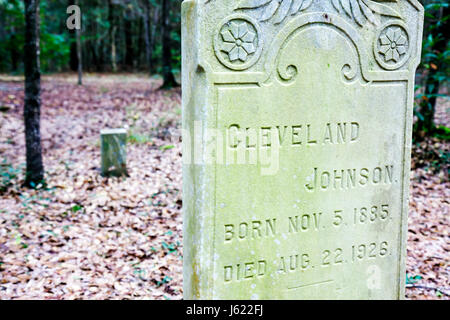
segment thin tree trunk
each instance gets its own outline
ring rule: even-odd
[[[140,63],[142,55],[142,53],[145,53],[145,44],[142,38],[142,34],[144,33],[143,28],[144,28],[142,19],[137,19],[136,24],[135,22],[135,27],[133,30],[133,35],[137,35],[137,37],[133,37],[134,41],[133,42],[133,48],[138,48],[138,52],[134,55],[133,64],[133,70],[137,69]]]
[[[97,63],[95,67],[95,70],[98,72],[102,72],[103,70],[102,65],[103,67],[103,63],[102,44],[102,37],[100,36],[99,35],[98,25],[97,24],[93,24],[93,34],[97,36],[96,37],[95,41],[93,41],[94,46],[97,57]]]
[[[150,39],[149,20],[149,5],[147,1],[145,1],[144,4],[144,8],[145,8],[143,16],[144,32],[145,54],[146,52],[145,58],[146,56],[146,64],[148,67],[149,74],[150,73],[151,59]]]
[[[75,72],[78,70],[77,46],[76,39],[76,30],[71,29],[67,32],[69,32],[71,44],[70,45],[70,59],[69,61],[70,69]],[[74,5],[76,1],[72,0],[68,0],[68,6]]]
[[[116,35],[117,27],[115,24],[114,5],[113,0],[109,0],[108,5],[109,9],[109,13],[108,18],[110,26],[109,27],[109,33],[111,48],[110,46],[111,62],[111,67],[113,72],[117,72],[116,51],[116,44],[115,39]]]
[[[112,40],[111,47],[111,52],[112,68],[113,72],[116,72],[117,70],[117,62],[116,46],[115,37],[117,29],[116,25],[115,27],[114,25],[112,32],[112,37],[111,42]]]
[[[163,64],[163,76],[164,82],[162,88],[167,89],[177,86],[172,70],[171,62],[172,58],[171,51],[171,44],[169,24],[169,0],[162,0],[162,28]]]
[[[95,48],[95,44],[94,40],[91,39],[91,40],[87,42],[86,47],[86,55],[90,54],[91,59],[90,62],[88,69],[88,70],[95,71],[98,65],[98,56]]]
[[[82,85],[82,57],[81,38],[81,25],[79,30],[78,28],[76,31],[76,43],[77,51],[78,69],[78,85]],[[75,3],[78,7],[79,3],[79,0],[76,0]]]
[[[81,39],[81,30],[77,30],[76,32],[77,36],[77,51],[78,69],[78,85],[82,85],[82,78],[83,74],[82,67],[82,58]]]
[[[125,14],[124,24],[125,46],[125,63],[126,67],[133,69],[133,60],[134,58],[133,43],[132,39],[133,35],[133,24],[131,18],[131,11],[127,10]]]
[[[149,70],[151,74],[153,71],[153,58],[152,60],[153,55],[153,51],[155,43],[157,27],[159,18],[159,8],[157,7],[155,7],[153,11],[153,19],[151,29],[151,33],[149,41],[150,41],[150,45],[149,43],[150,49],[150,61]]]
[[[24,114],[26,145],[26,185],[33,186],[43,182],[44,178],[44,169],[42,157],[42,152],[40,128],[40,109],[41,101],[40,94],[41,90],[40,79],[40,66],[39,57],[40,53],[39,42],[40,41],[39,34],[40,32],[39,27],[40,23],[39,14],[39,0],[25,0],[25,21],[26,25],[25,32],[25,53],[24,57],[25,75],[25,99]]]

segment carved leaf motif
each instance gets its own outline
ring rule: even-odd
[[[362,2],[360,3],[361,7],[360,8],[364,15],[371,23],[375,25],[378,23],[376,18],[372,11],[370,10],[364,2]]]
[[[368,21],[372,24],[377,25],[379,22],[379,16],[389,16],[397,18],[401,18],[400,14],[390,6],[380,3],[383,2],[396,3],[398,0],[331,0],[333,6],[338,12],[342,12],[355,21],[358,25],[362,26]],[[259,19],[261,21],[267,21],[274,18],[274,24],[279,24],[283,22],[289,14],[294,15],[306,9],[312,4],[313,0],[242,0],[237,9],[255,9],[262,8],[262,13]]]
[[[260,18],[260,21],[266,21],[273,17],[280,5],[280,2],[277,0],[272,0],[271,2],[266,8]],[[285,1],[287,0],[283,0]]]
[[[350,0],[340,0],[341,5],[345,12],[349,17],[352,17],[351,9]]]
[[[350,0],[353,16],[356,22],[361,26],[363,25],[365,19],[364,18],[360,8],[360,3],[356,0]]]
[[[311,4],[312,4],[313,0],[304,0],[302,3],[302,5],[300,9],[300,11],[307,9]]]
[[[313,0],[242,0],[239,4],[238,9],[254,9],[263,8],[262,13],[259,19],[261,21],[267,21],[275,17],[274,23],[279,24],[284,21],[289,14],[294,15],[301,11],[307,9],[311,4]]]
[[[395,10],[389,6],[376,2],[368,0],[359,0],[361,1],[369,7],[372,11],[381,15],[390,16],[398,18],[401,18],[401,15]]]
[[[277,24],[281,23],[287,16],[291,7],[292,3],[292,0],[285,0],[283,1],[282,1],[278,10],[276,18],[274,23]]]
[[[379,2],[398,2],[394,0],[331,0],[334,8],[339,12],[343,12],[351,18],[355,20],[358,25],[362,26],[368,21],[375,25],[379,25],[379,16],[389,16],[397,18],[401,18],[401,16],[396,10],[389,6]]]
[[[253,8],[257,8],[265,5],[272,1],[273,0],[243,0],[239,3],[239,7],[240,9]]]
[[[303,0],[294,0],[292,5],[291,8],[290,14],[291,13],[293,15],[297,13],[298,11],[299,13],[299,11],[302,6]]]

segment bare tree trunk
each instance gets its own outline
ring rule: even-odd
[[[81,38],[81,25],[79,30],[78,28],[76,31],[76,41],[77,51],[78,69],[78,85],[82,85],[82,57]],[[78,7],[79,4],[79,0],[76,0],[75,3]]]
[[[133,31],[133,35],[137,34],[138,35],[137,37],[133,37],[133,47],[138,49],[137,50],[139,51],[134,50],[135,54],[134,53],[133,66],[133,70],[136,70],[139,66],[143,51],[144,53],[145,51],[145,44],[143,40],[145,40],[145,34],[143,38],[142,35],[144,33],[143,28],[143,23],[142,19],[137,19],[136,23],[134,25]],[[137,33],[136,32],[137,29]]]
[[[75,72],[77,71],[78,67],[77,49],[76,38],[76,30],[72,29],[69,29],[70,41],[71,41],[70,48],[70,56],[69,65],[71,70]],[[68,0],[68,7],[69,7],[75,4],[75,0]]]
[[[154,7],[153,13],[153,17],[151,29],[150,42],[150,64],[149,69],[151,74],[153,71],[153,62],[152,58],[153,56],[153,52],[156,36],[157,27],[159,18],[159,7]]]
[[[125,47],[125,65],[127,68],[132,70],[133,68],[134,51],[133,48],[133,27],[132,14],[131,9],[127,9],[124,14],[124,25]]]
[[[144,12],[143,16],[144,32],[144,38],[146,57],[146,63],[148,67],[149,73],[152,73],[150,72],[151,64],[151,57],[150,40],[149,19],[149,13],[150,15],[149,8],[149,3],[146,1],[144,1]]]
[[[40,79],[40,65],[39,58],[40,52],[39,43],[40,39],[39,35],[40,31],[39,6],[39,0],[25,0],[25,21],[26,25],[25,32],[25,53],[24,57],[25,75],[25,97],[24,114],[26,145],[26,185],[33,186],[43,182],[44,178],[44,169],[42,157],[42,153],[40,127],[40,109],[41,101],[40,94],[41,90]]]
[[[162,0],[162,29],[163,63],[163,76],[164,82],[162,88],[165,89],[171,88],[177,86],[172,70],[171,62],[172,58],[171,51],[171,44],[169,24],[169,0]]]
[[[116,47],[115,36],[116,34],[117,28],[118,27],[114,26],[112,32],[112,37],[111,42],[112,40],[111,47],[111,52],[112,68],[113,72],[116,72],[117,70],[117,60]]]
[[[108,4],[109,10],[109,14],[108,18],[110,26],[109,27],[109,34],[111,46],[110,48],[111,60],[111,67],[113,72],[117,72],[116,51],[116,42],[115,42],[117,27],[115,24],[114,5],[115,5],[114,0],[109,0]]]

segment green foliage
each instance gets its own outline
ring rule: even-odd
[[[4,192],[11,186],[15,184],[18,180],[23,168],[15,168],[4,159],[0,164],[0,193]]]
[[[152,140],[150,136],[136,132],[134,132],[134,131],[130,133],[127,138],[127,141],[133,144],[144,144],[152,142]]]
[[[425,1],[424,5],[425,13],[425,17],[424,32],[422,48],[422,61],[421,66],[423,70],[436,69],[436,63],[444,62],[444,68],[438,71],[440,80],[449,80],[448,70],[449,72],[449,59],[450,53],[447,35],[443,33],[442,26],[446,26],[450,18],[448,14],[449,3],[444,0],[433,0],[433,3],[427,3],[430,1]],[[447,42],[445,51],[436,51],[435,46],[440,41],[445,41]]]
[[[76,205],[72,207],[71,210],[73,213],[76,213],[82,210],[83,210],[83,206],[79,205]]]
[[[172,58],[172,72],[175,74],[180,72],[181,68],[181,59],[182,61],[181,52],[181,36],[178,30],[172,30],[170,37],[175,44],[176,45],[172,46],[171,52]],[[181,24],[180,18],[181,17],[177,14],[175,18],[171,19],[174,20],[177,24]]]
[[[173,279],[167,276],[165,276],[161,281],[157,281],[156,286],[157,287],[159,287],[165,284],[171,283],[169,282]]]
[[[43,72],[60,71],[67,69],[70,53],[70,35],[65,27],[66,17],[66,5],[56,1],[40,0],[40,33],[41,67]],[[24,5],[23,1],[17,0],[0,0],[0,57],[0,71],[19,73],[23,73],[23,55],[25,27],[24,9]]]
[[[173,145],[163,145],[165,146],[161,146],[160,149],[162,151],[164,151],[172,149],[176,146]]]
[[[435,131],[434,134],[434,136],[438,138],[446,141],[450,141],[450,128],[449,128],[445,126],[438,126]]]
[[[40,28],[41,32],[41,67],[43,72],[56,71],[63,71],[68,64],[70,55],[70,45],[71,41],[67,30],[64,25],[67,14],[66,13],[66,6],[57,5],[52,1],[41,1],[40,10],[40,14],[41,24]],[[57,29],[60,33],[56,33]]]
[[[21,246],[22,249],[24,249],[28,248],[28,244],[24,243],[22,239],[21,234],[16,234],[15,239],[15,241],[16,245]]]
[[[112,70],[112,51],[114,45],[116,66],[124,70],[144,70],[162,72],[162,67],[161,0],[116,0],[110,3],[103,0],[79,0],[82,16],[82,22],[81,41],[84,70],[103,71]],[[75,32],[67,29],[66,24],[68,16],[66,9],[73,1],[62,1],[40,0],[41,60],[42,72],[56,72],[72,70],[76,71],[77,61],[75,39]],[[25,25],[23,0],[0,0],[0,72],[23,73],[23,54]],[[180,1],[170,1],[168,5],[168,13],[170,28],[171,65],[173,73],[179,73],[181,68]],[[151,61],[146,61],[146,55],[147,43],[151,49]],[[143,31],[147,20],[148,35]]]
[[[409,285],[417,283],[419,280],[423,279],[423,277],[419,275],[413,276],[412,276],[407,273],[406,276],[406,284]]]
[[[429,134],[433,134],[435,130],[433,121],[436,101],[439,97],[448,99],[448,92],[444,94],[440,93],[439,89],[444,85],[448,84],[450,75],[450,46],[447,35],[444,33],[447,27],[450,16],[448,13],[449,4],[444,0],[436,0],[430,1],[424,1],[425,15],[425,20],[422,53],[422,60],[418,72],[423,76],[423,80],[416,87],[416,104],[414,109],[415,115],[418,120],[415,126],[415,132],[422,130]]]
[[[66,67],[68,65],[70,53],[70,42],[67,41],[67,37],[63,35],[44,33],[41,38],[41,42],[42,46],[41,51],[42,56],[41,61],[41,67],[44,72],[53,71],[63,71]]]
[[[0,0],[0,70],[6,70],[14,72],[23,69],[22,62],[22,56],[24,41],[24,26],[25,22],[24,15],[24,5],[23,1],[17,0]]]

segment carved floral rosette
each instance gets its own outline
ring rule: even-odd
[[[298,29],[318,24],[331,26],[342,31],[356,47],[360,66],[345,65],[341,68],[345,80],[353,80],[358,72],[364,82],[386,78],[385,72],[395,73],[391,76],[399,80],[407,78],[408,72],[417,66],[418,61],[409,61],[413,51],[420,52],[420,38],[411,36],[417,30],[409,30],[418,24],[411,21],[414,17],[402,8],[397,1],[404,1],[420,14],[420,6],[413,0],[242,0],[230,10],[230,15],[222,19],[213,35],[213,47],[216,58],[228,72],[264,72],[269,76],[277,73],[279,81],[290,81],[297,73],[295,65],[289,65],[287,70],[273,70],[279,52],[291,33]],[[206,5],[213,5],[208,0]],[[355,68],[361,68],[359,73]]]

